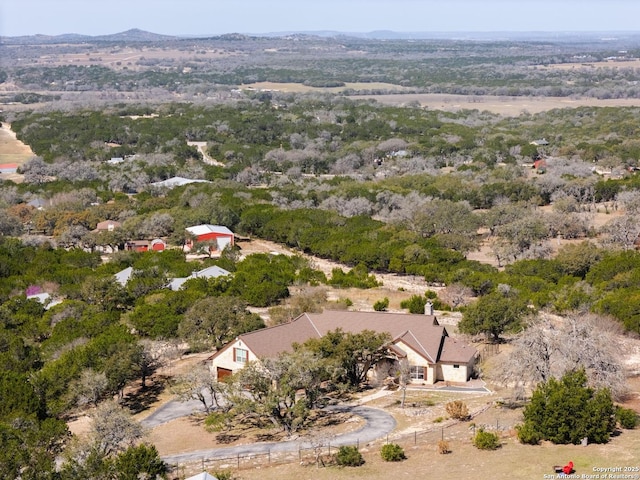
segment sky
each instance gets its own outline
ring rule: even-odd
[[[55,35],[69,33],[100,35],[122,32],[134,28],[167,35],[215,35],[227,33],[258,33],[331,30],[345,32],[369,32],[377,30],[389,30],[400,32],[529,32],[640,31],[640,0],[0,0],[0,36],[15,36],[36,34]]]

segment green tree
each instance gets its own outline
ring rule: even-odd
[[[517,331],[521,326],[520,320],[525,314],[527,310],[526,304],[518,297],[496,291],[479,298],[478,301],[470,305],[465,309],[462,320],[458,323],[458,328],[461,332],[473,335],[482,333],[496,341],[498,341],[502,333]]]
[[[534,443],[537,438],[544,439],[557,444],[579,444],[585,436],[590,443],[606,443],[616,427],[615,410],[609,389],[594,390],[586,386],[587,378],[583,369],[566,373],[560,380],[552,378],[538,386],[532,395],[531,402],[524,408],[524,423],[519,430],[519,440]]]
[[[69,436],[69,432],[66,425],[63,421],[50,418],[40,421],[30,418],[16,418],[10,423],[0,422],[0,470],[0,477],[8,479],[55,479],[56,460]]]
[[[387,354],[384,347],[390,340],[389,334],[383,332],[379,333],[367,330],[357,333],[345,332],[340,329],[330,332],[318,339],[309,339],[302,345],[321,357],[332,361],[338,367],[335,371],[336,375],[335,380],[357,389],[366,379],[367,374],[372,367]]]
[[[292,284],[295,278],[296,269],[293,260],[284,255],[252,254],[238,264],[236,271],[230,285],[229,292],[244,299],[250,305],[260,307],[270,306],[279,300],[289,296],[288,286]]]
[[[178,329],[178,335],[182,338],[188,340],[193,348],[199,349],[214,346],[219,348],[227,342],[240,334],[255,330],[265,326],[260,317],[247,311],[247,304],[242,298],[231,296],[222,296],[220,297],[208,297],[197,301],[186,311]]]
[[[138,480],[141,478],[147,478],[154,479],[165,478],[168,470],[167,464],[161,459],[155,446],[142,443],[142,444],[130,447],[115,458],[115,468],[117,480]]]
[[[252,362],[247,365],[234,376],[235,383],[248,389],[251,393],[250,397],[242,393],[232,400],[234,406],[229,413],[239,418],[251,419],[255,417],[267,419],[275,426],[279,427],[289,434],[295,432],[305,424],[318,400],[321,383],[330,377],[326,363],[317,355],[305,350],[299,350],[292,353],[285,353],[275,358],[263,360],[260,366]],[[299,392],[305,392],[302,397]]]

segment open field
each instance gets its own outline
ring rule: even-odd
[[[11,130],[9,125],[2,123],[0,130],[0,164],[9,163],[13,163],[22,164],[30,158],[34,156],[34,154],[30,147],[17,139],[15,133]]]
[[[599,99],[591,97],[531,97],[527,96],[519,97],[507,96],[403,93],[406,89],[397,85],[382,83],[348,83],[341,87],[321,88],[295,83],[260,82],[241,86],[245,89],[299,93],[321,92],[332,93],[338,93],[348,90],[394,90],[399,93],[374,95],[348,95],[352,99],[372,99],[383,104],[393,106],[400,106],[417,103],[425,108],[455,112],[466,109],[476,109],[506,116],[516,116],[525,113],[535,114],[558,108],[601,107],[640,107],[640,99],[631,98],[611,99]],[[557,67],[566,67],[565,63]]]
[[[454,112],[466,109],[476,109],[506,116],[516,116],[526,113],[534,114],[561,108],[596,107],[635,107],[640,106],[640,99],[629,98],[625,99],[602,99],[583,97],[579,98],[563,97],[528,97],[459,95],[443,94],[414,94],[401,93],[397,94],[371,95],[360,95],[349,96],[353,99],[373,99],[387,105],[400,106],[418,102],[422,107],[432,109],[450,111]]]
[[[348,90],[376,90],[380,89],[389,90],[394,90],[400,92],[408,90],[401,86],[389,83],[373,82],[345,83],[345,85],[340,87],[315,87],[297,83],[256,82],[258,83],[246,84],[242,85],[242,89],[252,89],[266,91],[277,91],[295,93],[325,92],[328,93],[339,93]]]
[[[237,54],[232,51],[228,51],[221,48],[198,48],[194,46],[181,48],[163,48],[144,46],[140,47],[134,46],[111,46],[107,49],[93,46],[81,52],[64,52],[58,51],[66,45],[40,45],[39,47],[43,50],[38,57],[26,57],[19,60],[17,64],[23,67],[30,66],[44,66],[51,67],[65,65],[87,66],[92,65],[99,65],[119,70],[123,69],[138,70],[137,62],[155,60],[198,61],[215,60],[232,56]]]
[[[9,125],[2,123],[0,129],[0,164],[16,164],[21,165],[34,156],[34,154],[30,147],[17,139],[15,133],[11,130]],[[16,183],[20,183],[23,177],[21,174],[9,173],[1,173],[0,179],[5,180],[10,180]]]
[[[562,63],[536,66],[531,68],[543,70],[558,70],[562,71],[580,69],[609,69],[632,68],[640,68],[640,59],[631,59],[629,60],[611,60],[600,62],[586,62],[582,63],[578,62],[572,63]]]

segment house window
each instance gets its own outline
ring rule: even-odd
[[[240,348],[234,348],[234,361],[238,363],[247,363],[248,359],[248,350]]]
[[[410,369],[410,378],[414,380],[424,380],[424,367],[420,366],[411,366]]]
[[[455,369],[459,369],[460,367],[460,365],[456,364],[454,364],[453,367]]]

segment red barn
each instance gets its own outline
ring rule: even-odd
[[[150,249],[154,251],[164,251],[166,248],[166,242],[160,238],[156,238],[150,242]]]
[[[225,247],[234,245],[234,233],[226,227],[217,225],[205,224],[186,228],[187,231],[194,236],[196,242],[216,241],[218,246],[217,250],[222,251]],[[189,248],[193,247],[192,243]]]

